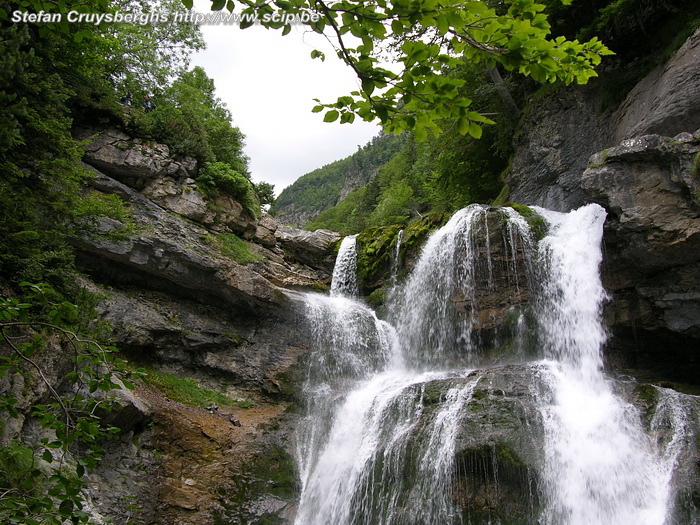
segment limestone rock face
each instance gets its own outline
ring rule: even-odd
[[[605,286],[613,295],[607,309],[608,322],[614,332],[637,340],[625,343],[625,336],[612,345],[632,346],[646,350],[634,353],[634,360],[647,360],[674,365],[676,377],[690,379],[698,368],[696,352],[692,348],[700,337],[700,180],[697,169],[700,152],[700,132],[693,135],[684,133],[672,138],[650,135],[624,141],[618,146],[594,155],[591,160],[591,167],[584,172],[581,184],[589,199],[603,205],[609,213],[605,226],[605,258],[602,270]],[[658,338],[664,334],[671,338],[662,343]],[[654,335],[640,337],[640,330]],[[641,341],[648,340],[648,347]],[[658,355],[662,350],[665,357]]]
[[[273,396],[289,389],[284,378],[306,347],[300,334],[293,311],[286,318],[278,316],[273,319],[243,319],[224,309],[218,309],[189,300],[146,289],[127,288],[120,290],[108,290],[100,292],[106,297],[98,307],[103,319],[109,322],[121,350],[137,361],[159,363],[173,370],[194,369],[204,382],[207,376],[224,377],[232,395],[244,391],[262,391]]]
[[[595,82],[578,88],[559,89],[551,95],[530,103],[530,109],[526,111],[520,126],[522,131],[515,140],[515,153],[512,168],[505,181],[511,187],[509,200],[527,205],[536,205],[557,211],[568,211],[585,204],[585,196],[580,187],[580,177],[588,162],[590,155],[612,145],[614,141],[609,125],[610,113],[598,113],[599,97]]]
[[[630,92],[617,112],[616,121],[615,142],[648,134],[673,136],[679,133],[692,131],[700,128],[700,30],[697,30],[685,43],[668,63],[657,67]]]
[[[700,31],[698,29],[667,63],[654,69],[632,90],[618,107],[601,112],[604,95],[606,75],[613,76],[620,72],[601,72],[601,80],[591,82],[585,86],[561,88],[531,101],[520,125],[520,131],[515,141],[516,150],[512,168],[506,179],[510,189],[510,200],[528,205],[536,205],[558,211],[570,211],[588,202],[586,193],[581,189],[581,176],[593,154],[616,145],[623,140],[650,134],[674,136],[682,132],[693,132],[700,127]]]
[[[189,157],[175,158],[170,155],[169,148],[163,144],[149,143],[138,139],[134,139],[122,132],[114,129],[100,131],[80,130],[76,138],[89,140],[84,158],[87,163],[103,171],[107,174],[139,190],[147,186],[150,181],[160,176],[168,176],[178,178],[187,178],[192,176],[196,169],[196,161]]]
[[[113,280],[149,280],[151,284],[173,292],[197,297],[202,300],[218,299],[244,311],[259,307],[265,308],[283,302],[285,296],[268,281],[246,266],[224,258],[208,241],[208,231],[173,217],[132,189],[99,173],[95,181],[96,187],[125,195],[132,204],[133,217],[138,225],[133,233],[122,240],[114,240],[107,235],[122,226],[106,220],[102,226],[104,237],[75,239],[74,243],[82,252],[81,263],[95,271],[99,271]]]
[[[286,251],[295,259],[301,262],[312,265],[318,265],[324,268],[332,268],[335,258],[335,254],[329,255],[329,251],[335,242],[336,243],[342,238],[338,233],[323,229],[312,232],[301,230],[285,225],[279,225],[274,233],[277,240],[283,248]]]

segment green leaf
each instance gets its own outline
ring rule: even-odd
[[[336,110],[332,110],[325,113],[323,121],[326,122],[333,122],[337,120],[339,116],[339,112]]]
[[[469,122],[469,134],[473,137],[477,139],[481,138],[483,130],[482,129],[479,125],[473,122]]]
[[[369,96],[372,94],[375,88],[375,83],[372,79],[366,78],[362,78],[361,82],[363,91]]]
[[[188,9],[192,9],[193,5],[193,0],[182,0],[183,5]]]
[[[226,0],[212,0],[211,10],[214,11],[218,11],[222,9],[223,9],[226,4]]]
[[[354,122],[355,116],[355,114],[353,113],[346,112],[341,115],[341,123],[350,123]]]
[[[318,50],[312,50],[311,53],[311,58],[314,59],[319,58],[322,60],[320,61],[325,61],[325,54],[322,52]]]

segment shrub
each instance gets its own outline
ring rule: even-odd
[[[228,194],[242,204],[243,208],[254,218],[260,217],[260,206],[256,196],[254,188],[251,182],[243,175],[237,172],[227,164],[220,162],[206,163],[196,180],[198,186],[206,195],[214,195],[220,193]]]

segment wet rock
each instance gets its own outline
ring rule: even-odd
[[[470,399],[458,414],[459,422],[455,445],[452,487],[454,504],[460,508],[464,523],[533,523],[537,521],[541,504],[539,490],[543,462],[544,430],[536,394],[537,376],[537,365],[524,364],[474,371],[469,378],[434,381],[425,385],[424,420],[429,421],[440,408],[448,389],[457,388],[478,379]]]

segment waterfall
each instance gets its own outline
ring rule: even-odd
[[[680,458],[693,439],[681,422],[688,409],[667,393],[647,427],[640,412],[620,395],[618,385],[604,373],[601,350],[606,338],[600,316],[605,294],[599,276],[604,210],[593,204],[565,215],[537,209],[549,225],[549,234],[536,244],[525,220],[517,212],[472,205],[454,214],[448,223],[429,237],[414,268],[402,283],[393,283],[385,321],[357,299],[355,238],[344,238],[334,271],[331,297],[308,293],[304,299],[312,349],[305,367],[306,414],[297,433],[297,458],[303,485],[296,525],[466,525],[473,522],[460,504],[466,497],[456,480],[470,460],[456,465],[457,447],[468,414],[477,409],[487,389],[483,332],[496,332],[494,306],[499,301],[498,288],[506,283],[517,298],[529,296],[529,306],[517,305],[508,338],[492,335],[487,343],[495,348],[510,347],[510,356],[535,379],[528,391],[515,394],[529,398],[538,421],[523,421],[519,424],[542,429],[541,463],[534,464],[537,494],[530,494],[524,522],[557,525],[620,524],[663,525],[673,505],[671,488]],[[496,457],[481,464],[482,472],[493,472],[493,483],[499,484]],[[479,523],[501,523],[500,518],[481,517]]]
[[[601,320],[602,303],[605,297],[598,270],[602,257],[600,248],[605,211],[597,205],[589,205],[568,214],[537,210],[549,222],[550,232],[539,245],[544,274],[540,303],[537,308],[547,361],[542,371],[542,378],[551,391],[551,399],[543,400],[542,409],[545,426],[545,481],[549,505],[542,521],[547,524],[595,525],[633,523],[639,525],[664,524],[669,486],[666,478],[664,464],[644,430],[639,411],[614,393],[612,382],[603,374],[602,347],[606,337]]]
[[[341,242],[332,277],[330,294],[333,296],[344,296],[353,297],[359,294],[356,271],[356,260],[357,256],[356,249],[357,234],[352,236],[346,236]]]

